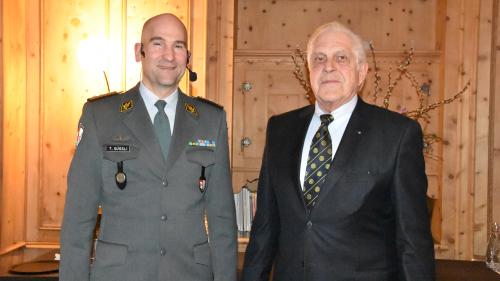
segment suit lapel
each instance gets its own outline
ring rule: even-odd
[[[303,111],[299,113],[299,119],[297,122],[297,135],[289,139],[296,140],[296,143],[292,145],[294,146],[291,151],[294,151],[290,163],[295,163],[295,167],[291,170],[293,171],[292,178],[295,183],[295,189],[305,209],[306,205],[304,198],[302,188],[302,184],[300,180],[300,173],[302,152],[304,143],[308,128],[313,116],[314,112],[314,106],[309,106]]]
[[[195,129],[198,125],[198,115],[190,112],[186,108],[186,104],[194,105],[189,100],[189,98],[179,90],[179,96],[176,108],[176,112],[174,128],[170,145],[167,164],[167,172],[173,165],[181,153],[186,147],[189,140],[194,133]]]
[[[350,157],[358,146],[359,141],[361,140],[367,129],[366,124],[366,120],[364,120],[362,112],[366,105],[359,97],[357,104],[352,114],[333,160],[332,165],[327,178],[323,186],[317,201],[317,207],[321,202],[322,198],[325,198],[330,191],[335,189],[335,186],[338,181],[350,167]]]
[[[141,97],[137,86],[130,90],[131,94],[124,94],[122,97],[122,102],[126,102],[132,100],[133,104],[133,108],[123,113],[127,115],[123,119],[124,124],[128,127],[135,137],[141,142],[142,146],[151,156],[151,161],[149,162],[152,169],[158,176],[162,177],[165,170],[165,163],[163,159],[161,149],[154,131],[151,120],[147,112],[144,102]]]

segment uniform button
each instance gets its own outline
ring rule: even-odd
[[[167,220],[167,216],[166,215],[162,215],[161,218],[162,221],[166,221]]]
[[[163,256],[165,255],[165,251],[162,247],[160,250],[160,255]]]
[[[309,221],[306,223],[307,227],[307,228],[311,228],[313,224],[311,221]]]
[[[162,186],[166,187],[167,185],[168,187],[168,183],[165,179],[163,182],[162,180]]]

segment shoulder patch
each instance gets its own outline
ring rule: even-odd
[[[195,98],[195,99],[201,102],[203,102],[207,104],[209,104],[216,107],[220,109],[224,109],[222,108],[224,107],[210,100],[204,98],[198,97]]]
[[[96,96],[88,98],[87,101],[91,102],[94,101],[104,98],[109,97],[120,94],[124,93],[123,92],[119,92],[115,91],[113,92],[112,92]]]

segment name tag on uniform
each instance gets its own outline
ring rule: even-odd
[[[105,147],[106,147],[106,151],[111,152],[129,152],[130,150],[130,149],[129,145],[112,145],[106,144]]]

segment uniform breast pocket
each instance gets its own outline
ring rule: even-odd
[[[211,149],[205,148],[202,148],[198,149],[191,149],[186,151],[186,157],[188,161],[196,165],[202,166],[204,167],[208,167],[214,164],[215,164],[215,152]]]
[[[106,144],[103,148],[103,157],[104,159],[102,169],[102,176],[104,187],[109,186],[116,186],[115,179],[115,174],[120,170],[126,174],[127,180],[129,180],[132,175],[133,171],[137,171],[141,168],[137,160],[139,154],[139,150],[136,146],[132,145],[121,145]]]

